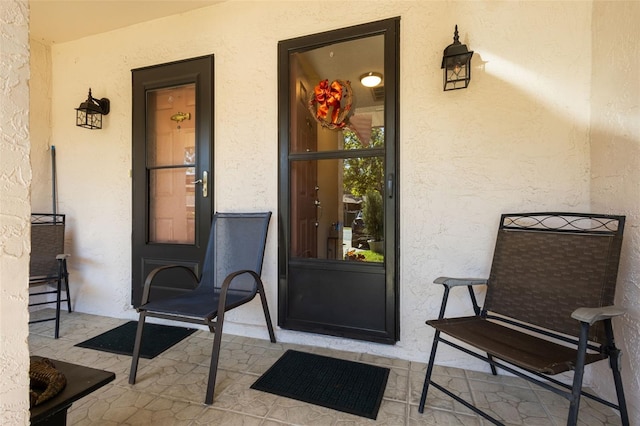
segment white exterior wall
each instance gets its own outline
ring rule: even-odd
[[[327,8],[303,2],[226,2],[226,3],[52,47],[52,143],[57,149],[60,212],[68,214],[76,310],[119,317],[135,317],[130,305],[131,163],[131,69],[215,53],[215,210],[277,210],[277,44],[279,40],[395,16],[401,16],[400,116],[401,286],[401,341],[393,347],[280,331],[280,338],[423,360],[432,336],[423,321],[437,313],[441,289],[429,284],[438,274],[487,275],[499,212],[510,210],[586,210],[589,205],[589,154],[588,137],[590,66],[576,67],[567,85],[564,64],[568,55],[580,63],[590,64],[590,4],[549,3],[542,7],[527,3],[498,5],[492,3],[378,2],[375,8],[362,8],[360,3],[340,2],[341,11],[329,23],[325,19]],[[451,42],[454,24],[458,23],[463,40],[474,50],[474,77],[468,90],[442,92],[440,63],[443,48]],[[90,131],[74,126],[74,109],[91,86],[94,96],[111,99],[111,110],[101,131]],[[277,227],[275,219],[269,237],[263,273],[274,315],[277,302]],[[237,323],[235,331],[261,336],[264,332],[258,302],[228,315]],[[544,25],[548,27],[537,44],[531,43],[529,34]],[[562,16],[570,11],[575,21],[568,29]],[[240,323],[259,326],[254,331]]]
[[[28,330],[28,273],[30,242],[29,228],[31,168],[29,162],[29,48],[28,29],[29,19],[27,1],[8,0],[0,3],[0,246],[0,425],[29,425],[28,379],[29,357],[27,342]]]
[[[613,164],[590,152],[590,137],[595,139],[591,109],[617,115],[619,108],[633,108],[633,97],[612,105],[598,98],[600,89],[606,93],[606,79],[595,74],[610,49],[610,43],[619,42],[637,50],[638,38],[629,19],[626,39],[605,36],[607,26],[617,26],[615,11],[596,21],[591,8],[604,13],[608,6],[597,2],[431,2],[390,0],[362,2],[264,2],[234,1],[51,47],[51,135],[33,142],[35,152],[46,152],[49,145],[56,145],[58,162],[59,211],[68,215],[67,241],[71,255],[72,293],[77,311],[126,318],[137,317],[130,306],[131,162],[131,69],[209,54],[215,54],[215,210],[277,210],[277,41],[396,16],[401,16],[400,109],[400,298],[401,340],[394,347],[282,330],[275,331],[280,341],[314,344],[426,362],[433,332],[423,322],[437,315],[442,290],[430,283],[438,275],[487,276],[500,212],[546,210],[637,212],[629,216],[621,280],[633,281],[620,301],[635,313],[627,317],[624,347],[633,376],[625,376],[632,396],[638,401],[638,265],[638,188],[638,131],[627,121],[627,133],[635,132]],[[451,43],[454,24],[459,24],[461,41],[474,50],[472,82],[467,90],[442,92],[440,62],[443,48]],[[74,110],[92,87],[94,96],[111,99],[111,111],[101,132],[74,127]],[[224,331],[267,338],[258,301],[229,313]],[[269,236],[263,273],[273,317],[277,314],[277,222],[274,218]],[[455,351],[444,352],[438,362],[465,368],[483,368]],[[611,177],[613,173],[627,184],[613,195],[598,176]],[[451,314],[467,312],[466,293],[453,296]],[[605,150],[613,137],[605,132],[593,148]],[[598,370],[588,379],[602,381]],[[611,393],[611,386],[603,385],[599,392]],[[47,207],[49,198],[33,201]]]
[[[32,212],[37,213],[51,213],[53,208],[52,203],[52,167],[50,146],[51,130],[51,94],[52,90],[51,73],[51,47],[31,39],[30,44],[30,79],[29,83],[30,103],[30,138],[32,142],[31,159],[31,165],[33,173],[33,183],[31,187],[32,201]]]
[[[640,1],[621,2],[595,2],[593,13],[592,110],[591,143],[592,209],[610,213],[625,214],[627,218],[616,298],[616,304],[627,308],[627,315],[614,322],[617,345],[623,350],[622,373],[632,424],[640,424],[640,214],[640,47],[637,26],[640,21]],[[615,395],[610,373],[605,362],[594,365],[592,374],[586,378],[598,393],[614,401]]]

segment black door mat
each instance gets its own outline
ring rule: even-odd
[[[334,358],[292,350],[288,350],[277,362],[254,383],[251,388],[348,413],[372,419],[376,419],[388,379],[389,369],[351,361]]]
[[[141,346],[140,357],[150,359],[155,357],[198,330],[187,328],[155,324],[146,322],[144,326],[143,336]],[[75,346],[124,355],[132,355],[137,327],[137,321],[131,321],[85,341],[77,344]]]

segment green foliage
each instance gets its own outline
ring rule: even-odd
[[[349,158],[344,160],[343,188],[345,193],[349,193],[355,196],[364,196],[368,190],[376,190],[382,194],[384,186],[384,162],[382,157],[359,157],[357,158]],[[367,149],[358,138],[354,132],[349,129],[343,130],[344,140],[344,150]],[[368,148],[382,148],[384,145],[384,128],[376,128],[372,128],[371,139]]]
[[[383,238],[384,223],[383,204],[382,196],[380,192],[376,190],[368,190],[365,195],[364,206],[362,211],[364,224],[368,233],[374,241],[381,241]]]
[[[364,256],[366,262],[376,262],[380,263],[384,262],[384,255],[379,253],[376,253],[372,251],[368,250],[364,251],[361,252]]]

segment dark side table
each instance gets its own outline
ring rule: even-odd
[[[64,389],[57,395],[53,398],[45,402],[30,409],[30,420],[32,425],[44,425],[59,426],[66,425],[67,411],[72,403],[114,380],[115,378],[115,373],[74,364],[51,359],[57,369],[65,375],[67,383]],[[31,360],[40,360],[42,357],[32,355]]]

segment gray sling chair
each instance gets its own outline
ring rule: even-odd
[[[443,285],[444,295],[438,319],[426,322],[436,329],[419,407],[420,414],[424,410],[428,389],[431,385],[495,424],[503,423],[432,380],[432,374],[438,343],[443,343],[489,363],[495,376],[497,367],[536,384],[569,400],[568,425],[576,425],[581,395],[620,411],[622,423],[629,426],[629,421],[620,372],[620,351],[615,345],[611,318],[624,314],[624,310],[613,306],[625,217],[621,216],[567,213],[502,214],[489,279],[436,278],[435,283]],[[584,365],[609,358],[618,400],[617,405],[582,390]],[[467,287],[476,316],[444,318],[449,291],[456,287]],[[473,288],[477,285],[487,286],[484,306],[480,310]],[[550,376],[574,370],[572,386]],[[440,335],[447,335],[468,346],[463,346]]]
[[[55,315],[51,317],[30,320],[29,324],[55,320],[54,338],[59,338],[61,303],[66,301],[68,312],[71,312],[71,302],[69,290],[67,262],[68,254],[64,254],[65,220],[65,214],[32,213],[31,218],[31,248],[29,274],[29,289],[35,289],[28,294],[30,298],[37,298],[34,302],[29,301],[28,306],[35,306],[55,304]],[[48,299],[52,294],[56,295],[54,300]],[[61,297],[64,290],[65,298]]]
[[[143,329],[146,317],[153,317],[197,324],[207,325],[210,331],[214,333],[213,345],[205,403],[213,404],[216,377],[225,312],[249,302],[259,293],[271,342],[276,342],[263,285],[260,277],[262,266],[268,228],[271,212],[264,213],[215,213],[200,279],[190,269],[183,266],[164,266],[154,269],[145,280],[141,304],[138,308],[139,318],[129,378],[130,385],[135,383]],[[149,295],[153,280],[158,274],[170,268],[184,268],[191,272],[196,288],[184,294],[165,299],[149,300]]]

